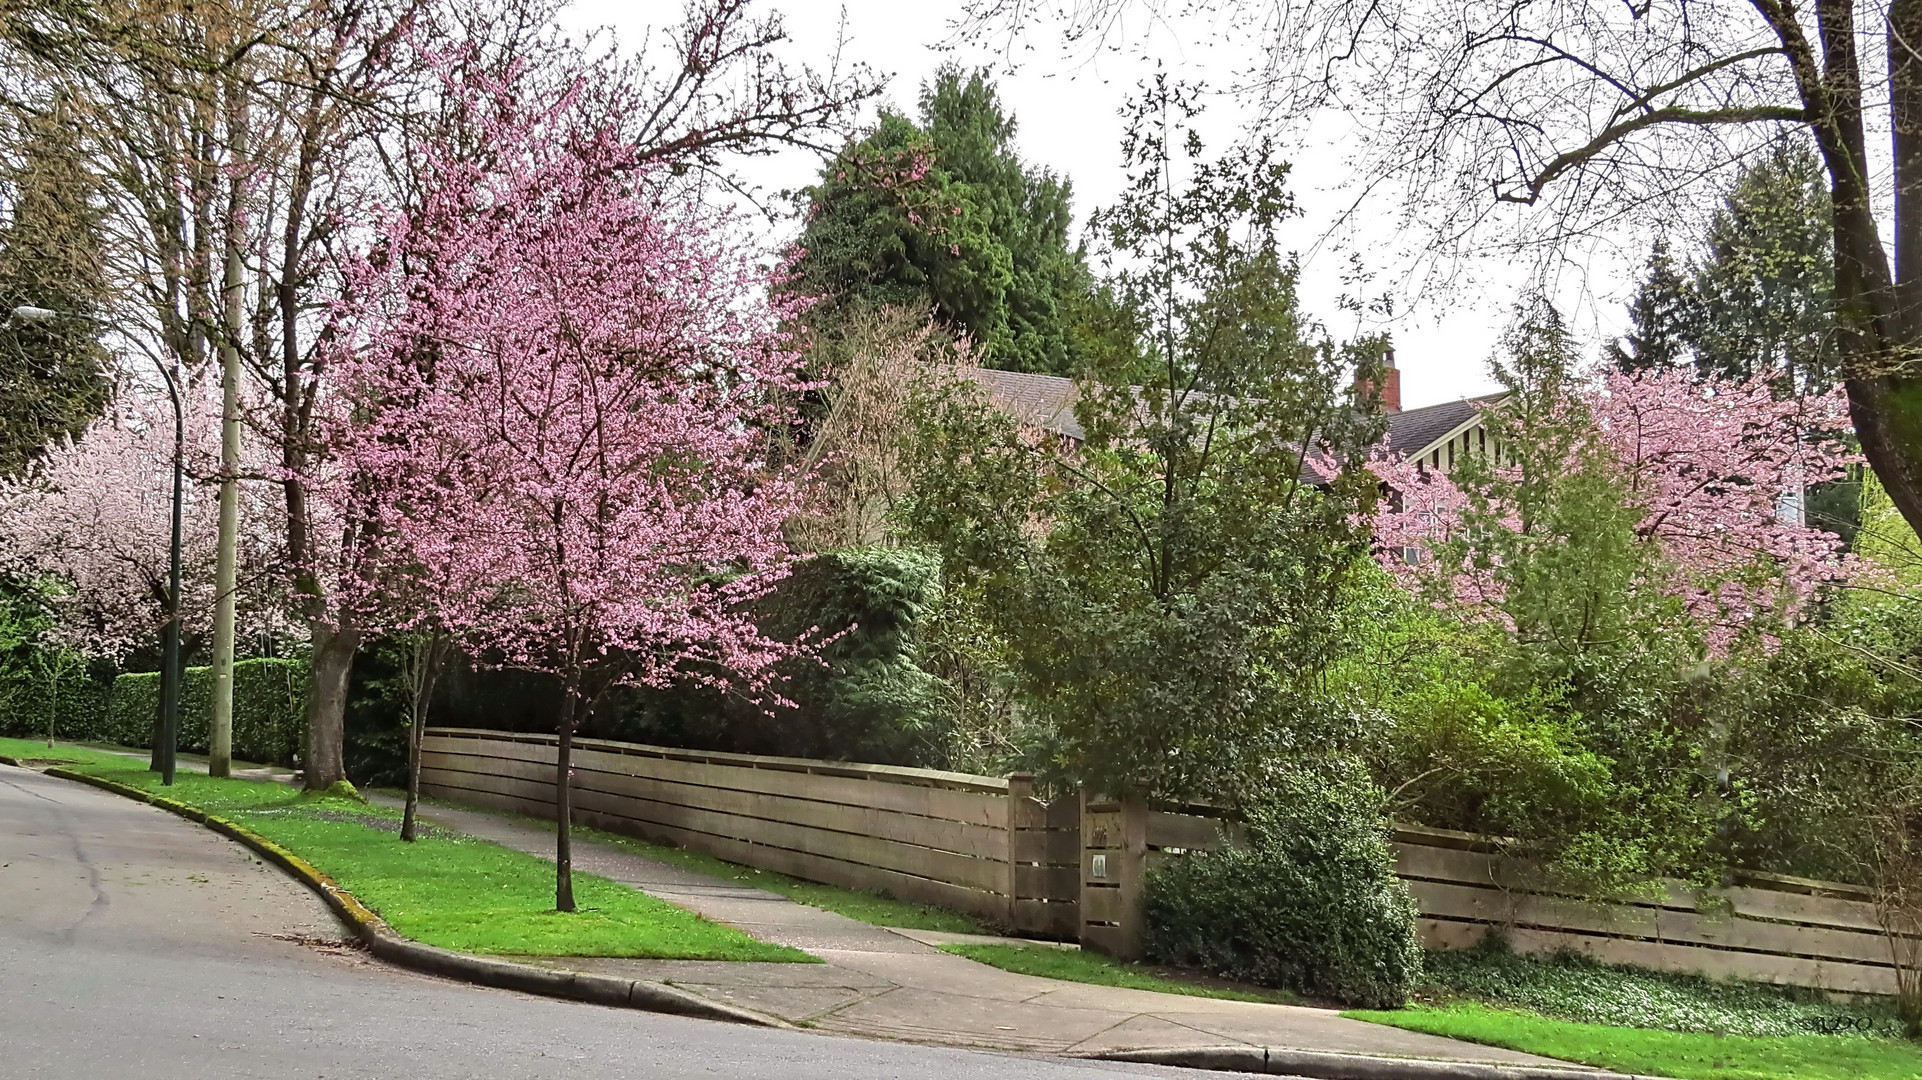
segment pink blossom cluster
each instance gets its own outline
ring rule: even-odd
[[[77,440],[66,440],[54,446],[23,476],[0,479],[0,564],[10,573],[40,581],[56,614],[53,642],[91,655],[119,659],[137,647],[153,645],[165,620],[171,534],[174,415],[166,397],[123,395]],[[184,489],[182,618],[189,633],[205,627],[211,619],[217,510],[214,490],[188,481]],[[191,384],[185,396],[186,440],[191,452],[217,451],[219,414],[218,390]]]
[[[1680,598],[1714,649],[1724,649],[1742,632],[1769,618],[1793,618],[1805,611],[1819,587],[1853,572],[1838,538],[1799,512],[1809,487],[1840,478],[1856,457],[1836,437],[1849,429],[1845,400],[1839,389],[1820,396],[1776,400],[1766,375],[1743,381],[1700,379],[1684,371],[1608,372],[1586,385],[1580,399],[1593,421],[1593,437],[1613,461],[1633,505],[1643,512],[1636,534],[1657,549],[1661,589]],[[1391,490],[1375,517],[1379,561],[1408,586],[1443,586],[1457,604],[1490,609],[1502,599],[1494,567],[1439,566],[1422,558],[1459,529],[1468,497],[1446,474],[1378,453],[1371,468]],[[1513,508],[1494,506],[1486,509],[1515,528]]]
[[[732,219],[684,198],[667,201],[631,149],[609,137],[571,133],[567,100],[541,112],[495,94],[479,137],[495,149],[484,166],[447,154],[435,163],[436,186],[414,211],[392,219],[382,242],[349,270],[351,303],[336,311],[335,363],[344,397],[333,435],[339,467],[330,492],[337,513],[358,524],[360,560],[350,582],[356,603],[390,626],[434,625],[456,634],[476,657],[572,676],[618,657],[622,678],[656,686],[686,676],[753,691],[795,646],[765,638],[742,608],[784,575],[790,559],[781,524],[803,507],[803,484],[770,464],[766,432],[790,421],[785,403],[800,386],[797,359],[766,286],[770,275],[732,235]]]

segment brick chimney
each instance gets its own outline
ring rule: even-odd
[[[1381,409],[1386,413],[1399,413],[1401,409],[1400,384],[1400,373],[1396,367],[1394,350],[1390,348],[1385,353],[1382,360],[1382,386],[1380,392]],[[1365,395],[1370,388],[1367,380],[1358,380],[1357,388]]]

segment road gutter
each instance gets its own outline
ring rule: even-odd
[[[1525,1066],[1427,1060],[1243,1045],[1233,1046],[1108,1051],[1070,1055],[1090,1059],[1325,1080],[1658,1080],[1662,1078],[1617,1073],[1574,1064],[1564,1067]]]

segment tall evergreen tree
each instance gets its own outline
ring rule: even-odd
[[[1027,371],[1067,373],[1076,368],[1072,315],[1090,280],[1081,251],[1068,245],[1072,193],[1067,180],[1023,162],[1013,148],[1016,119],[1006,112],[987,73],[946,66],[921,93],[918,120],[885,111],[873,129],[823,165],[820,182],[806,191],[811,210],[792,288],[823,299],[814,316],[817,326],[832,326],[851,308],[884,305],[926,306],[952,327],[973,337],[978,355],[989,365]]]
[[[1617,368],[1630,372],[1670,367],[1690,362],[1690,318],[1693,310],[1690,283],[1672,256],[1666,236],[1654,240],[1641,285],[1629,307],[1631,329],[1629,334],[1607,346],[1607,359]]]
[[[1782,392],[1822,392],[1838,382],[1840,371],[1834,327],[1832,210],[1821,166],[1812,149],[1800,142],[1784,142],[1740,174],[1707,225],[1703,254],[1691,267],[1697,310],[1694,346],[1699,370],[1737,381],[1773,370],[1783,374]]]
[[[3,176],[10,202],[0,227],[0,310],[9,312],[22,304],[87,317],[99,310],[105,291],[98,186],[79,152],[71,120],[57,104],[52,110],[22,118],[18,158],[5,166]],[[8,319],[0,325],[0,474],[20,471],[47,443],[63,435],[78,435],[102,409],[109,390],[95,324],[80,316],[47,321]]]
[[[1670,366],[1692,366],[1702,375],[1740,381],[1765,372],[1779,372],[1778,394],[1822,392],[1840,381],[1833,301],[1834,279],[1830,201],[1814,151],[1800,142],[1783,142],[1741,171],[1704,227],[1698,250],[1679,266],[1665,239],[1656,241],[1636,296],[1630,302],[1631,333],[1608,348],[1609,361],[1628,372]]]

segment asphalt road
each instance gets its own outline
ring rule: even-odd
[[[776,1078],[960,1080],[1092,1080],[1120,1076],[1194,1077],[1219,1074],[941,1049],[750,1027],[570,1003],[452,983],[391,968],[337,945],[343,931],[311,893],[227,840],[163,811],[22,769],[0,766],[0,1080],[256,1080],[518,1080],[522,1078]]]

